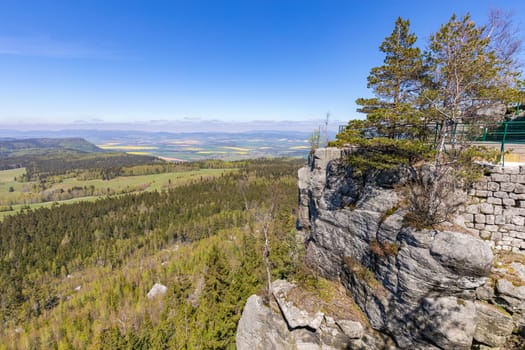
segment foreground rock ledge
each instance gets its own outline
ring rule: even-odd
[[[268,305],[265,304],[260,296],[253,295],[248,299],[238,326],[236,337],[236,345],[239,350],[296,349],[357,349],[375,348],[388,349],[387,343],[379,336],[374,338],[365,333],[365,327],[357,320],[339,318],[335,315],[331,316],[320,311],[321,303],[314,294],[304,293],[296,285],[283,280],[278,280],[272,283],[273,294]],[[301,299],[297,298],[297,293],[301,293]]]

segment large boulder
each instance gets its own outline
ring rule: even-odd
[[[294,349],[307,350],[333,350],[340,349],[393,350],[392,341],[389,337],[384,337],[363,325],[357,318],[362,319],[362,314],[355,315],[355,303],[340,290],[333,301],[338,307],[319,298],[317,294],[303,289],[292,283],[283,280],[279,280],[272,283],[273,295],[268,304],[264,303],[262,298],[253,294],[247,301],[237,328],[236,341],[237,348],[241,350],[273,349],[280,350]],[[323,308],[327,308],[325,316],[318,318]],[[283,303],[288,305],[284,308],[280,307]],[[347,318],[339,318],[344,314]],[[353,311],[348,313],[344,311]]]
[[[262,298],[256,295],[252,295],[245,304],[243,312],[238,324],[236,336],[236,341],[237,349],[242,350],[252,350],[281,349],[292,348],[293,344],[288,333],[286,322],[269,308],[268,306],[264,305]]]
[[[510,312],[519,312],[525,310],[525,286],[514,286],[511,282],[503,278],[497,279],[496,289],[497,297],[505,302],[504,307]]]
[[[441,231],[436,234],[435,238],[430,247],[430,252],[442,265],[447,267],[456,273],[468,276],[488,276],[491,270],[494,256],[490,247],[486,242],[472,236],[455,232]]]
[[[290,329],[302,328],[306,327],[316,331],[319,328],[324,318],[324,314],[319,311],[312,313],[298,307],[293,303],[295,302],[289,300],[287,294],[296,286],[284,280],[278,280],[272,283],[273,294]]]
[[[155,283],[147,294],[147,298],[150,299],[155,298],[155,297],[164,295],[167,291],[168,287],[159,283]]]
[[[364,329],[360,322],[347,320],[339,320],[335,322],[341,329],[346,336],[353,339],[358,339],[364,336]]]
[[[421,330],[421,335],[431,343],[443,349],[448,349],[467,350],[471,348],[473,338],[476,327],[476,309],[473,302],[453,297],[440,297],[436,298],[425,298],[421,303],[421,307],[417,317],[418,326]]]

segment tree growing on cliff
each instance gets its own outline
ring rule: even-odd
[[[515,56],[517,41],[509,39],[509,50],[494,41],[510,33],[495,20],[492,31],[485,26],[477,26],[468,14],[459,19],[455,14],[430,39],[428,50],[424,55],[414,45],[417,37],[409,32],[409,22],[398,18],[392,33],[381,45],[380,50],[385,53],[384,66],[372,68],[368,81],[368,87],[373,89],[376,97],[371,99],[357,99],[357,103],[363,107],[357,110],[367,114],[366,121],[350,121],[345,131],[339,134],[333,145],[351,144],[359,147],[359,152],[351,155],[349,160],[353,166],[373,170],[395,167],[403,164],[413,168],[414,186],[421,186],[419,190],[412,191],[411,203],[419,218],[425,213],[424,225],[445,219],[448,208],[446,203],[447,189],[454,188],[450,181],[467,185],[480,173],[473,160],[493,160],[495,153],[478,147],[465,147],[449,137],[459,122],[470,121],[476,122],[477,110],[486,106],[504,102],[517,91],[519,73],[516,69]],[[426,160],[431,166],[422,171],[420,160]],[[435,130],[435,138],[428,138],[430,132]],[[434,130],[429,127],[429,122],[433,122]],[[445,150],[447,141],[451,145]],[[429,198],[421,200],[422,195]]]
[[[478,117],[475,111],[498,102],[505,102],[507,94],[516,87],[518,73],[513,70],[513,65],[501,58],[491,44],[491,37],[486,34],[486,26],[477,26],[468,14],[460,19],[454,14],[447,23],[441,26],[440,30],[430,37],[429,52],[427,61],[431,74],[431,79],[422,96],[428,103],[428,111],[441,125],[438,133],[437,152],[436,162],[443,162],[445,143],[454,126],[461,121],[470,121]]]
[[[372,98],[360,98],[355,102],[362,107],[358,111],[366,114],[368,123],[376,127],[379,134],[384,135],[390,138],[395,138],[401,134],[417,133],[417,126],[420,122],[422,115],[415,107],[415,100],[425,76],[425,68],[421,50],[415,46],[417,39],[416,35],[409,30],[410,22],[398,16],[391,35],[385,38],[379,48],[385,55],[383,65],[372,68],[368,77],[367,87],[372,89],[376,97]]]
[[[375,98],[359,98],[356,102],[360,107],[358,111],[367,115],[366,120],[350,120],[344,132],[337,135],[337,140],[332,145],[352,144],[360,147],[360,153],[351,155],[351,163],[362,171],[368,168],[391,168],[399,165],[412,163],[428,157],[430,149],[423,143],[418,141],[424,137],[424,129],[420,127],[423,121],[423,115],[417,107],[418,95],[426,76],[426,69],[421,50],[415,46],[417,39],[416,35],[410,32],[410,22],[398,16],[393,31],[382,43],[379,48],[385,55],[383,65],[372,68],[368,77],[367,87],[372,89],[375,94]]]

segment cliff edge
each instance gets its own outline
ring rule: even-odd
[[[307,165],[299,170],[299,212],[298,225],[305,239],[307,264],[320,275],[343,287],[348,297],[357,304],[359,313],[339,313],[336,317],[310,307],[307,314],[317,322],[313,325],[306,323],[292,324],[283,305],[288,305],[298,312],[304,308],[306,298],[295,299],[285,303],[287,292],[283,292],[283,282],[274,282],[274,292],[269,305],[265,305],[253,295],[248,302],[240,322],[237,337],[237,348],[284,349],[290,348],[307,349],[501,349],[523,348],[521,333],[524,325],[525,293],[525,261],[522,254],[494,250],[495,242],[480,237],[479,231],[472,229],[459,213],[458,220],[442,224],[438,229],[416,229],[407,225],[404,220],[407,211],[401,187],[410,185],[409,177],[402,169],[378,171],[365,174],[356,174],[346,161],[350,149],[320,148],[311,155]],[[480,199],[457,192],[458,198],[466,198],[463,208],[481,207]],[[259,347],[265,338],[283,340]],[[345,332],[345,323],[361,330],[357,332]]]

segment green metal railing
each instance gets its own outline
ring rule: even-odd
[[[474,143],[500,144],[500,161],[504,166],[504,153],[507,144],[525,144],[525,120],[507,120],[507,121],[488,123],[454,123],[446,125],[445,138],[445,144],[454,146],[454,144],[467,142]],[[365,134],[369,137],[382,136],[400,139],[407,138],[412,138],[414,134],[414,130],[418,130],[418,135],[417,139],[421,139],[427,142],[431,142],[436,146],[443,124],[437,123],[431,123],[420,126],[406,125],[383,126],[379,128],[368,128],[363,130],[363,134]],[[344,132],[348,126],[342,125],[339,128],[339,133]],[[406,130],[411,130],[407,134]],[[382,130],[381,134],[378,130]]]
[[[457,124],[456,128],[461,128],[472,129],[477,127],[478,133],[460,132],[452,135],[454,138],[458,138],[464,141],[476,143],[500,143],[500,162],[505,166],[505,149],[507,144],[525,144],[525,121],[521,120],[509,120],[504,122],[494,123],[476,124],[475,126],[467,124]]]

